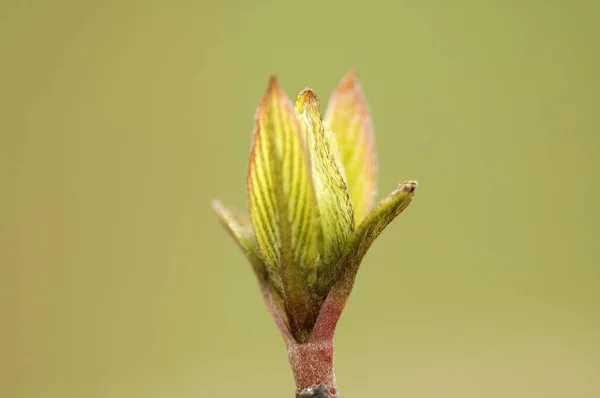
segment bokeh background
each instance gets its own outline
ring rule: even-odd
[[[336,1],[322,2],[52,1],[3,0],[0,5],[0,246],[0,398],[292,397],[293,382],[282,340],[265,310],[247,262],[220,226],[209,205],[214,197],[245,211],[245,179],[255,109],[274,72],[292,97],[307,85],[320,92],[324,104],[337,83],[351,67],[357,67],[374,115],[382,197],[407,178],[421,182],[415,202],[377,241],[363,263],[353,295],[339,325],[336,340],[336,369],[342,397],[600,397],[600,195],[597,183],[600,176],[600,4],[596,1]]]

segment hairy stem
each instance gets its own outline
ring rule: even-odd
[[[339,398],[337,391],[333,366],[333,340],[325,340],[323,341],[311,341],[301,344],[293,343],[288,346],[288,354],[297,388],[296,396],[304,398],[314,397],[315,398]]]

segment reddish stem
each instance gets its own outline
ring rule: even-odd
[[[334,353],[333,340],[326,341],[310,342],[301,344],[295,343],[288,344],[288,354],[294,377],[298,391],[305,391],[315,389],[320,385],[325,385],[329,391],[331,398],[339,398],[337,391],[333,366],[333,355]]]
[[[326,341],[332,341],[334,336],[337,324],[347,302],[349,294],[339,289],[334,288],[327,297],[321,308],[313,329],[310,340],[311,342]]]

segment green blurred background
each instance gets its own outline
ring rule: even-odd
[[[407,178],[421,182],[415,202],[377,241],[363,263],[353,295],[339,325],[336,340],[336,369],[342,397],[600,397],[600,222],[598,178],[600,174],[600,4],[596,1],[331,1],[327,2],[45,1],[3,0],[0,5],[0,156],[1,167],[0,248],[0,398],[292,397],[293,383],[282,340],[263,305],[248,264],[213,215],[209,202],[216,197],[240,209],[246,209],[245,180],[255,109],[273,72],[292,97],[307,85],[315,89],[325,103],[336,84],[351,67],[357,67],[374,115],[382,197]]]

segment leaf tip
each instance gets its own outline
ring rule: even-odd
[[[230,231],[233,227],[232,223],[240,224],[244,218],[238,215],[226,206],[219,200],[214,200],[210,203],[213,210],[217,215],[221,221]]]
[[[301,91],[297,98],[296,103],[296,109],[298,113],[302,113],[308,109],[320,109],[320,102],[317,95],[313,90],[309,88],[305,88],[305,89]]]
[[[283,106],[287,112],[287,110],[293,111],[293,106],[289,100],[276,75],[271,75],[269,80],[268,87],[264,95],[257,111],[256,120],[258,128],[260,123],[261,119],[265,118],[271,107],[276,106]]]
[[[357,68],[352,68],[344,77],[341,81],[338,87],[338,92],[342,93],[349,92],[356,90],[359,85],[359,76]]]
[[[215,212],[222,222],[231,217],[231,213],[230,212],[220,200],[212,200],[211,205],[212,208],[214,212]]]
[[[270,76],[269,81],[268,90],[266,91],[270,92],[274,90],[279,89],[279,82],[277,76],[273,74],[273,75]]]
[[[407,181],[400,184],[399,189],[401,192],[410,193],[414,193],[416,190],[418,186],[418,182],[416,181]]]
[[[216,212],[219,212],[221,209],[222,211],[223,206],[222,202],[220,200],[216,200],[216,199],[211,201],[211,205],[212,209]]]
[[[279,81],[277,76],[273,74],[270,76],[267,89],[260,103],[259,107],[257,111],[256,120],[257,122],[263,117],[265,112],[269,105],[269,102],[274,99],[276,100],[280,99],[282,91]]]

